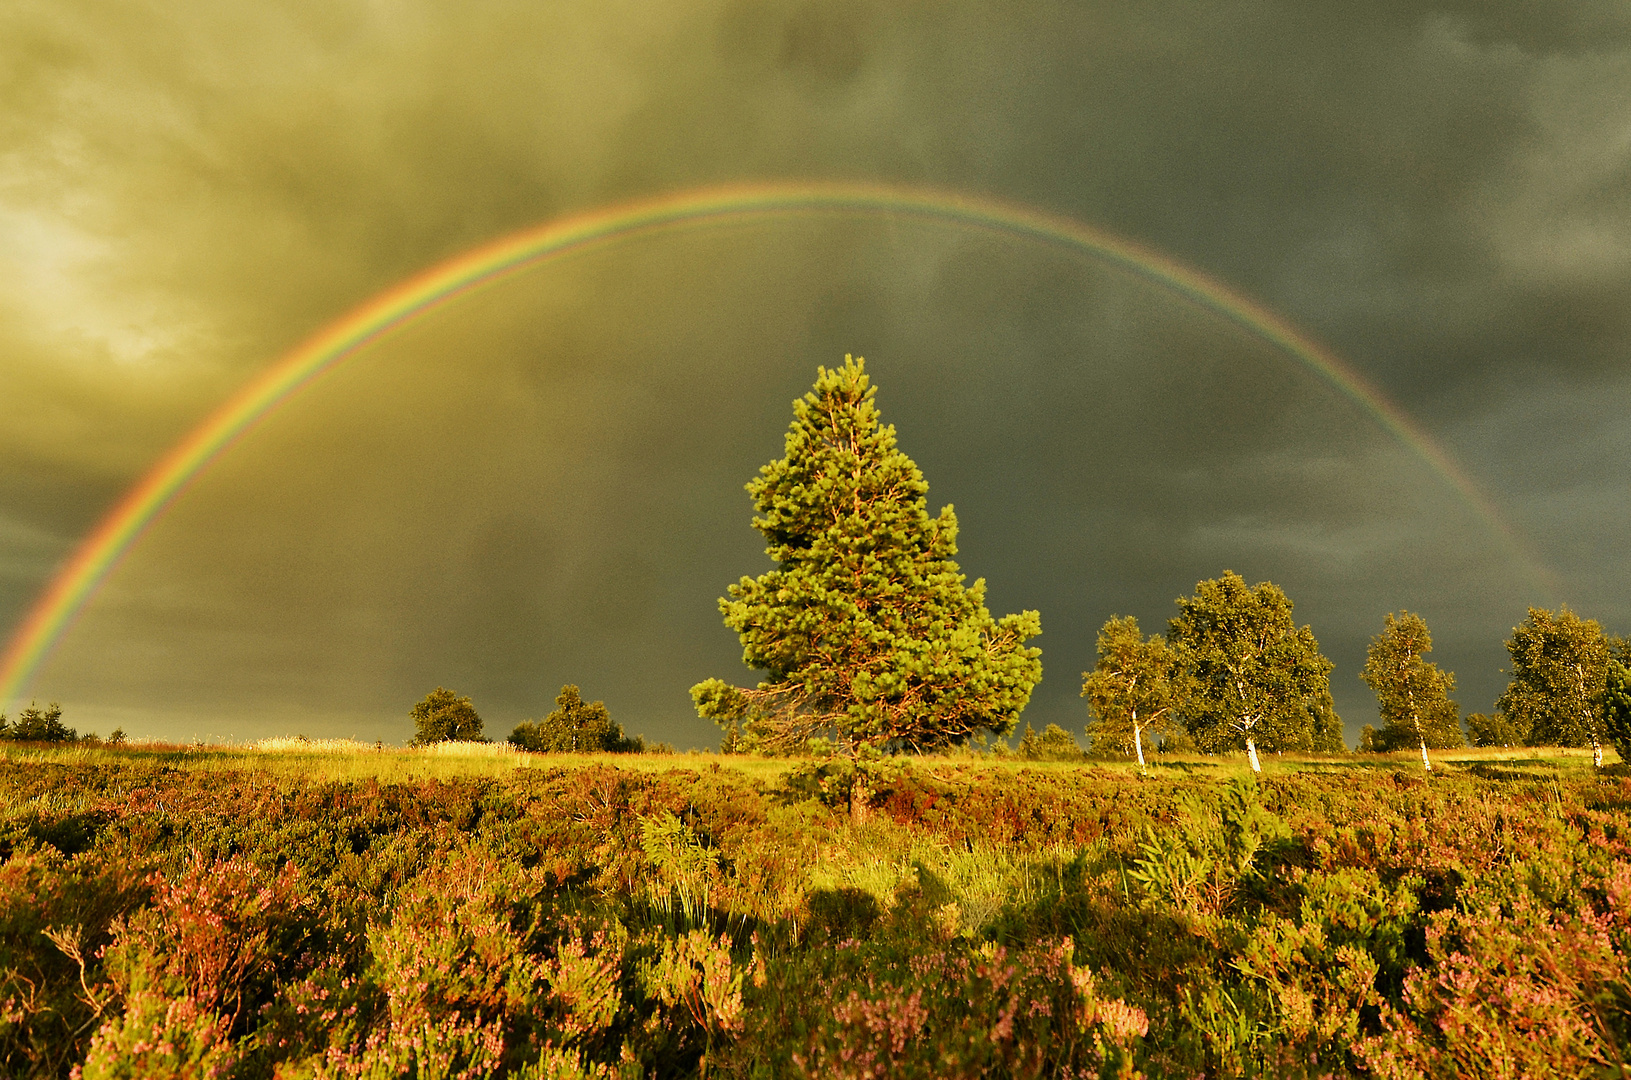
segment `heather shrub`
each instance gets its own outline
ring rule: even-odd
[[[534,1058],[547,1045],[579,1045],[604,1031],[617,1009],[616,980],[622,940],[597,927],[586,942],[574,936],[559,944],[552,958],[539,948],[548,931],[534,876],[510,863],[500,862],[481,850],[468,850],[414,878],[395,899],[389,921],[370,926],[371,976],[386,997],[389,1013],[386,1033],[373,1033],[362,1060],[403,1060],[418,1070],[422,1044],[445,1055],[454,1044],[465,1048],[435,1067],[479,1074]]]
[[[1094,1076],[1129,1059],[1149,1023],[1141,1009],[1103,991],[1092,971],[1073,965],[1071,939],[1037,943],[1016,952],[994,942],[975,947],[942,931],[925,942],[911,933],[915,921],[928,913],[911,904],[887,934],[867,941],[848,939],[827,950],[757,961],[749,984],[744,1034],[722,1063],[731,1074],[854,1078],[1020,1076]]]
[[[1382,1033],[1361,1043],[1361,1056],[1375,1074],[1386,1077],[1503,1075],[1533,1077],[1622,1075],[1631,1023],[1631,861],[1578,860],[1555,837],[1533,862],[1515,861],[1468,888],[1455,908],[1430,914],[1425,921],[1425,959],[1405,976],[1401,1002],[1381,1004]]]
[[[311,1077],[958,1076],[1613,1076],[1631,1036],[1631,777],[1536,759],[1443,763],[1432,778],[1372,756],[1236,784],[1157,765],[1141,776],[1094,767],[991,767],[943,758],[855,766],[816,757],[764,779],[699,758],[657,773],[602,764],[462,776],[447,769],[331,782],[276,765],[225,768],[205,752],[0,750],[0,1075]]]
[[[242,859],[209,862],[197,857],[175,881],[156,873],[152,878],[153,904],[114,921],[104,961],[112,992],[124,1009],[108,1015],[92,1040],[83,1075],[89,1078],[154,1076],[216,1077],[230,1074],[249,1049],[241,1040],[254,1029],[262,1007],[271,1002],[279,980],[313,964],[320,953],[311,940],[318,917],[311,897],[292,864],[280,872],[267,872]]]
[[[108,943],[110,923],[145,900],[147,887],[141,876],[120,865],[100,865],[92,858],[67,858],[50,845],[13,846],[0,868],[0,1076],[44,1075],[59,1071],[65,1062],[82,1058],[89,1028],[109,1005],[112,994],[102,983],[100,952]]]

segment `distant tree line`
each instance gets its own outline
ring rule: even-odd
[[[93,732],[81,736],[75,729],[63,723],[61,706],[54,702],[42,709],[33,703],[21,710],[16,720],[9,719],[5,713],[0,712],[0,741],[56,744],[74,742],[117,746],[124,744],[126,737],[122,729],[116,729],[107,740],[102,740]]]
[[[1178,598],[1179,614],[1170,620],[1166,635],[1144,636],[1135,617],[1112,617],[1100,631],[1096,668],[1083,674],[1083,690],[1092,718],[1086,730],[1093,750],[1132,755],[1143,766],[1146,740],[1156,740],[1165,749],[1244,750],[1254,769],[1260,769],[1259,752],[1339,752],[1344,749],[1341,721],[1334,710],[1327,680],[1333,664],[1322,654],[1310,627],[1295,625],[1292,603],[1281,588],[1267,581],[1250,587],[1239,575],[1227,570],[1221,578],[1198,582],[1194,596]]]
[[[1095,749],[1143,758],[1144,739],[1154,736],[1169,748],[1326,751],[1342,751],[1341,726],[1324,680],[1330,668],[1306,627],[1292,634],[1289,599],[1270,582],[1247,589],[1239,577],[1227,571],[1222,579],[1200,583],[1194,598],[1181,598],[1167,636],[1144,639],[1132,617],[1112,617],[1100,632],[1098,666],[1083,675],[1092,718],[1086,731]],[[1424,659],[1433,643],[1425,618],[1407,611],[1385,615],[1383,631],[1372,639],[1360,677],[1376,695],[1381,726],[1364,725],[1359,751],[1420,750],[1424,769],[1432,769],[1428,751],[1464,746],[1469,733],[1474,746],[1590,746],[1600,769],[1605,745],[1617,745],[1623,758],[1631,757],[1631,642],[1606,634],[1595,620],[1584,620],[1565,607],[1556,612],[1533,607],[1507,643],[1512,678],[1493,715],[1470,714],[1464,734],[1453,674]]]
[[[766,464],[747,486],[774,569],[730,585],[718,608],[742,643],[744,663],[764,674],[753,688],[712,677],[690,688],[696,711],[722,726],[725,752],[823,752],[847,758],[855,773],[853,806],[865,807],[868,785],[889,773],[883,755],[969,745],[1030,760],[1063,760],[1083,756],[1074,736],[1054,723],[1038,734],[1027,724],[1015,748],[1006,743],[1041,676],[1040,650],[1026,644],[1042,632],[1038,611],[993,617],[984,604],[985,581],[968,583],[956,561],[958,521],[951,505],[930,517],[927,481],[881,420],[863,360],[847,356],[841,368],[818,368],[814,389],[795,402],[783,458]],[[1090,754],[1128,756],[1144,767],[1148,751],[1243,752],[1257,771],[1262,753],[1346,751],[1328,680],[1333,666],[1281,587],[1227,571],[1180,598],[1164,634],[1145,634],[1134,616],[1111,616],[1098,633],[1096,665],[1082,674]],[[1461,715],[1454,674],[1425,659],[1434,646],[1425,618],[1409,611],[1386,614],[1359,676],[1376,695],[1380,724],[1363,727],[1359,751],[1417,750],[1430,771],[1430,751],[1464,746],[1590,746],[1599,769],[1608,744],[1631,761],[1631,644],[1564,607],[1557,612],[1533,607],[1507,643],[1511,680],[1492,714]],[[517,724],[506,741],[532,753],[622,753],[673,748],[626,735],[601,701],[585,702],[577,685],[567,684],[549,715]],[[488,741],[472,701],[440,686],[412,707],[413,746]],[[50,743],[79,739],[56,705],[26,708],[14,722],[0,714],[0,740]]]
[[[621,726],[612,720],[603,701],[584,703],[578,686],[569,684],[563,687],[556,700],[556,709],[539,721],[524,721],[516,726],[506,741],[520,750],[539,753],[592,752],[634,753],[645,752],[671,752],[673,748],[663,743],[648,746],[642,736],[626,737]],[[470,699],[439,686],[413,707],[409,714],[416,727],[410,746],[425,746],[449,742],[486,742],[483,722]]]

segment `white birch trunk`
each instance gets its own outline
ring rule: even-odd
[[[1135,744],[1135,748],[1138,764],[1140,769],[1144,769],[1146,765],[1142,749],[1141,734],[1141,729],[1139,725],[1135,723],[1134,725]]]
[[[1603,767],[1603,753],[1601,744],[1594,733],[1592,739],[1594,767],[1600,771]]]
[[[1427,750],[1424,739],[1420,740],[1420,747],[1425,772],[1431,772],[1431,766]]]
[[[1262,772],[1261,766],[1254,740],[1248,735],[1246,741],[1249,760],[1252,770],[1258,773]]]

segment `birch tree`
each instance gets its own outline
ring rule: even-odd
[[[1432,648],[1431,634],[1423,617],[1403,610],[1398,615],[1386,614],[1383,632],[1373,638],[1368,649],[1366,666],[1359,676],[1376,695],[1383,726],[1373,737],[1375,749],[1388,750],[1414,744],[1420,749],[1424,770],[1431,772],[1428,748],[1449,748],[1464,745],[1458,704],[1448,696],[1455,688],[1455,677],[1423,659]]]
[[[1106,744],[1126,752],[1130,747],[1141,769],[1146,766],[1143,749],[1144,733],[1159,734],[1168,726],[1176,700],[1174,658],[1164,638],[1157,634],[1145,638],[1135,617],[1113,617],[1102,626],[1098,638],[1096,667],[1084,673],[1081,696],[1087,699],[1092,719],[1086,729],[1094,748]]]
[[[1610,659],[1610,641],[1596,620],[1584,620],[1564,606],[1557,612],[1531,607],[1524,623],[1515,628],[1506,646],[1512,661],[1511,680],[1496,707],[1513,724],[1526,733],[1529,745],[1592,746],[1594,763],[1600,769],[1605,735],[1600,710]]]
[[[1282,589],[1268,581],[1249,587],[1240,575],[1227,570],[1221,578],[1198,582],[1194,596],[1178,598],[1179,615],[1170,621],[1167,638],[1187,690],[1178,714],[1199,747],[1209,753],[1243,748],[1254,771],[1261,772],[1259,752],[1309,750],[1313,744],[1313,708],[1329,689],[1330,661],[1322,655],[1310,627],[1296,627],[1292,617],[1293,604]]]

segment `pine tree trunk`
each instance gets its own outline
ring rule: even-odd
[[[1246,740],[1249,760],[1251,767],[1254,772],[1261,773],[1262,770],[1254,740],[1249,735]]]
[[[1139,725],[1134,724],[1135,748],[1138,764],[1141,770],[1146,767],[1145,761],[1142,749],[1141,732]]]
[[[864,773],[857,769],[850,793],[850,814],[853,826],[861,826],[867,819],[871,792]]]
[[[1432,770],[1424,738],[1419,740],[1424,770],[1430,773]]]

